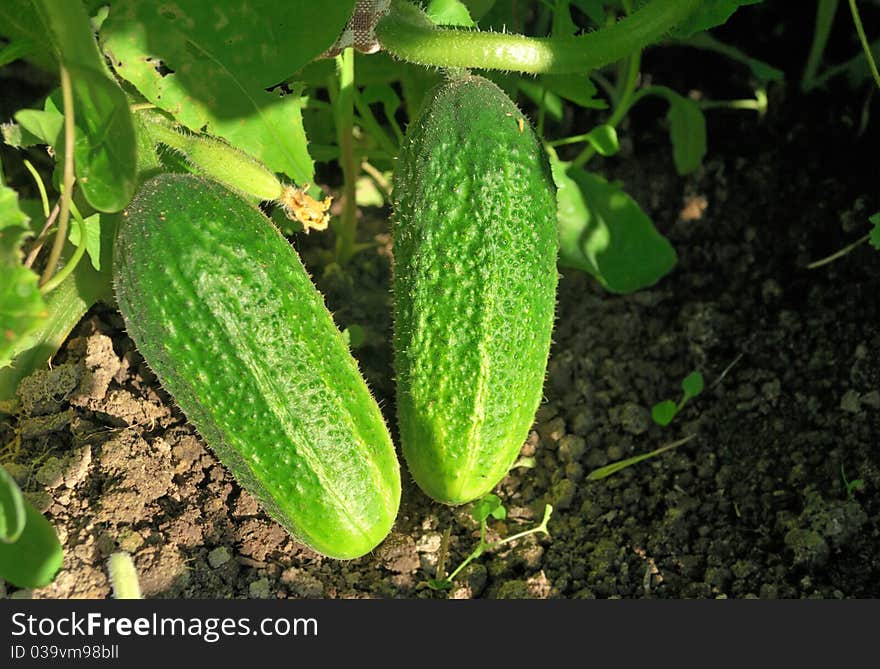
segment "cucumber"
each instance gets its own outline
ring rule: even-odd
[[[114,264],[116,298],[130,334],[150,367],[207,443],[245,489],[257,498],[265,510],[295,537],[323,555],[345,560],[368,553],[390,532],[400,501],[399,465],[385,422],[328,310],[292,247],[258,209],[217,183],[196,176],[164,174],[145,183],[127,210],[117,237]]]
[[[488,493],[510,469],[526,437],[541,399],[555,312],[557,239],[555,188],[546,156],[527,120],[502,90],[482,77],[467,75],[441,84],[433,93],[419,118],[409,126],[394,177],[395,206],[393,215],[395,328],[394,337],[398,418],[402,450],[412,477],[430,497],[448,504],[462,504]]]

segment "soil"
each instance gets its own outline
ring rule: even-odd
[[[0,425],[5,465],[58,530],[65,548],[64,566],[53,584],[35,591],[7,591],[7,597],[102,598],[112,595],[104,563],[114,550],[132,553],[145,596],[160,598],[404,598],[425,597],[484,598],[848,598],[880,596],[880,255],[866,244],[819,270],[805,267],[867,232],[867,216],[880,209],[874,173],[868,175],[880,131],[875,117],[859,135],[858,118],[867,91],[840,87],[803,98],[791,84],[773,87],[767,117],[740,111],[709,112],[710,152],[702,169],[686,178],[676,176],[662,125],[663,108],[647,105],[632,114],[622,155],[590,166],[621,182],[676,245],[680,264],[655,287],[629,296],[610,295],[584,274],[562,268],[555,335],[542,404],[522,452],[535,466],[515,468],[497,488],[509,517],[490,523],[490,538],[507,536],[539,523],[545,503],[554,505],[549,537],[533,535],[473,562],[448,594],[429,589],[448,529],[448,568],[457,565],[476,545],[478,528],[467,509],[433,504],[405,474],[402,507],[393,533],[374,553],[349,563],[323,558],[294,541],[243,492],[202,442],[141,359],[114,309],[100,305],[80,324],[48,370],[34,375],[21,387],[22,414]],[[341,328],[358,325],[364,334],[354,351],[392,426],[394,414],[390,343],[390,248],[385,210],[367,211],[360,231],[379,243],[344,270],[321,264],[323,236],[296,240]],[[679,74],[684,84],[719,97],[747,84],[746,75],[722,59],[700,71]],[[680,399],[682,377],[700,369],[707,387],[664,429],[651,422],[651,406],[664,399]],[[601,480],[586,480],[591,470],[694,434],[690,442]],[[693,61],[691,53],[654,64],[658,79]],[[730,27],[732,37],[749,33],[750,19]],[[721,84],[711,66],[730,74]],[[764,55],[757,37],[751,53]],[[843,480],[863,482],[848,491]]]

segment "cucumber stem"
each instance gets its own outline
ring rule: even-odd
[[[182,132],[174,128],[171,122],[159,115],[147,112],[140,117],[145,121],[144,126],[153,143],[161,143],[180,153],[195,169],[207,176],[248,197],[265,201],[277,200],[282,194],[283,186],[274,173],[259,161],[218,139]]]
[[[616,23],[591,33],[569,38],[539,38],[513,34],[451,28],[439,28],[418,8],[406,0],[393,0],[390,10],[376,25],[376,35],[383,49],[399,59],[427,66],[504,70],[528,73],[571,74],[595,69],[616,61],[656,41],[695,10],[702,0],[656,0]]]

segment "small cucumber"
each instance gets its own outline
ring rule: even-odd
[[[429,496],[451,505],[476,499],[491,490],[509,470],[519,452],[541,399],[555,309],[557,240],[555,189],[547,159],[527,120],[502,90],[482,77],[468,75],[445,82],[436,89],[419,118],[409,126],[395,173],[394,249],[395,347],[398,415],[403,453],[414,479]]]
[[[382,415],[332,318],[293,248],[259,210],[217,183],[196,176],[164,174],[145,183],[127,210],[118,234],[114,263],[116,295],[129,332],[148,364],[208,444],[238,480],[289,533],[322,554],[343,559],[361,556],[375,547],[390,531],[400,502],[400,477],[395,451]]]

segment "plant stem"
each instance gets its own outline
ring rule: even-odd
[[[869,233],[836,252],[826,257],[811,263],[806,266],[807,269],[815,269],[830,263],[849,253],[860,245],[870,240],[871,234]]]
[[[493,550],[501,546],[515,541],[531,534],[542,532],[549,535],[548,524],[550,518],[552,514],[553,508],[550,504],[546,504],[542,521],[538,526],[499,540],[494,542],[486,542],[487,524],[486,520],[481,521],[480,530],[480,540],[478,545],[471,553],[445,580],[450,583],[466,566],[486,552]]]
[[[72,88],[69,72],[63,64],[59,67],[64,111],[65,150],[64,173],[63,177],[64,189],[62,196],[56,236],[44,271],[40,280],[41,287],[49,281],[54,273],[61,255],[66,239],[70,213],[70,207],[74,182],[74,159],[75,141],[74,108]]]
[[[833,23],[839,0],[818,0],[814,25],[814,33],[807,61],[801,80],[801,90],[808,91],[816,86],[816,77]]]
[[[87,234],[85,222],[81,215],[76,212],[75,217],[79,226],[80,236],[80,242],[67,264],[61,270],[56,273],[46,282],[40,286],[40,293],[45,296],[60,285],[65,279],[73,273],[86,251],[87,246],[86,241]]]
[[[43,180],[30,161],[26,159],[23,159],[23,163],[26,168],[31,174],[38,188],[40,195],[44,216],[48,219],[50,215],[50,208],[46,189]]]
[[[356,210],[356,192],[357,164],[354,157],[353,144],[354,102],[355,96],[354,73],[354,51],[349,48],[337,57],[339,91],[335,104],[337,124],[337,140],[341,151],[340,160],[344,182],[344,196],[343,207],[336,245],[336,260],[341,265],[346,264],[354,254],[357,227]]]
[[[868,62],[868,64],[876,85],[880,88],[880,73],[874,58],[862,24],[859,12],[855,0],[849,0],[849,5],[852,16],[859,39]]]
[[[395,57],[414,63],[430,66],[504,70],[531,73],[567,74],[588,71],[619,60],[656,41],[695,10],[702,0],[656,0],[616,23],[594,32],[570,38],[539,38],[513,34],[436,27],[422,11],[406,0],[393,0],[390,11],[379,22],[376,28],[377,39],[385,50]]]
[[[635,93],[641,62],[641,50],[635,52],[626,60],[624,75],[622,79],[623,84],[617,96],[618,104],[605,124],[616,128],[640,96]],[[577,167],[583,166],[587,162],[595,155],[596,150],[592,145],[588,145],[572,162]]]

